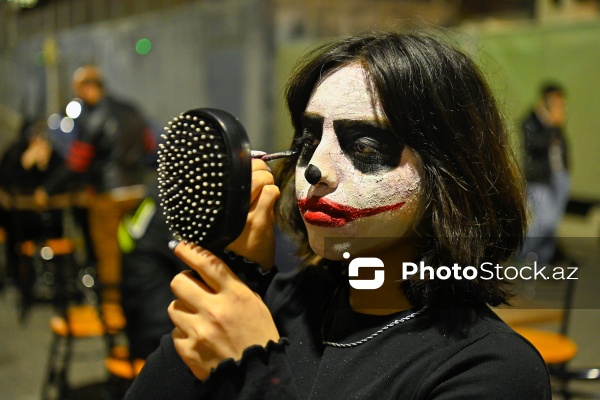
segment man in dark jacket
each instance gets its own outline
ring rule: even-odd
[[[540,263],[546,263],[552,260],[555,254],[556,244],[556,229],[565,211],[569,196],[570,178],[568,171],[567,154],[567,145],[563,132],[563,128],[565,120],[565,96],[564,89],[558,84],[547,84],[542,87],[540,98],[535,107],[522,123],[522,128],[525,156],[524,167],[527,184],[528,201],[532,218],[529,231],[523,247],[522,256],[530,261],[536,260]]]
[[[72,180],[80,180],[89,190],[88,210],[89,214],[89,229],[98,263],[97,267],[100,280],[106,287],[116,288],[120,280],[120,253],[117,240],[117,231],[119,223],[125,213],[136,207],[145,195],[144,179],[150,131],[144,118],[135,107],[107,95],[104,80],[99,69],[91,65],[85,65],[76,70],[73,76],[73,92],[80,101],[82,106],[81,114],[75,119],[76,136],[71,145],[65,164],[36,194],[39,206],[43,206],[47,195],[52,193],[61,182]],[[107,293],[108,297],[119,297],[113,293]]]

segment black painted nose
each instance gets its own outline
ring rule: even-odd
[[[321,172],[318,167],[315,166],[311,164],[309,164],[309,165],[305,171],[305,178],[310,185],[314,185],[316,184],[320,181],[321,177]]]

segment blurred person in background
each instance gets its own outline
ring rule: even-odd
[[[32,289],[35,279],[34,273],[25,268],[19,268],[19,260],[17,248],[19,243],[29,240],[37,241],[50,238],[57,238],[63,236],[63,222],[64,208],[54,205],[50,208],[42,210],[37,210],[33,200],[34,190],[41,185],[63,164],[63,160],[53,147],[47,136],[45,119],[40,118],[24,119],[18,139],[7,147],[0,161],[0,186],[5,217],[6,243],[6,258],[8,269],[8,276],[15,280],[23,296],[23,313],[27,310],[30,304],[29,293]],[[56,192],[62,194],[65,190],[65,186],[57,186]]]
[[[164,245],[174,237],[167,225],[165,216],[159,204],[158,196],[153,189],[135,210],[125,215],[119,227],[119,242],[122,253],[122,267],[121,302],[127,323],[125,330],[129,345],[129,353],[132,360],[145,359],[158,347],[161,337],[171,331],[174,327],[167,313],[168,306],[175,298],[170,288],[170,283],[174,276],[188,267]]]
[[[113,300],[118,300],[119,295],[117,290],[120,279],[120,260],[121,256],[117,239],[117,232],[119,224],[124,215],[136,207],[146,194],[144,182],[146,170],[146,155],[152,150],[151,135],[146,119],[134,105],[118,100],[107,93],[102,73],[95,65],[84,65],[76,70],[73,75],[72,84],[74,95],[81,102],[82,108],[81,114],[76,120],[76,136],[71,144],[66,161],[46,183],[36,191],[36,200],[39,207],[44,207],[49,194],[53,194],[64,181],[77,181],[86,186],[88,191],[88,214],[89,228],[97,260],[97,270],[100,281],[104,288],[103,294]]]
[[[531,221],[521,254],[521,258],[529,262],[536,261],[540,263],[548,263],[560,257],[556,245],[556,234],[557,228],[565,212],[569,197],[570,183],[567,154],[568,149],[563,130],[566,119],[565,89],[558,83],[547,83],[542,85],[537,103],[523,121],[521,126],[524,151],[524,169],[527,186],[527,195]]]

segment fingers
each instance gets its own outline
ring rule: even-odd
[[[265,270],[269,270],[273,265],[274,261],[275,247],[274,230],[273,226],[274,218],[274,207],[275,203],[279,197],[279,188],[275,185],[273,176],[264,162],[260,160],[253,160],[253,166],[251,196],[251,201],[249,211],[244,230],[226,249],[257,263]]]
[[[226,264],[211,252],[195,244],[184,241],[174,247],[174,253],[181,259],[191,268],[197,272],[211,292],[220,292],[229,284],[232,279],[236,279],[232,272]],[[195,280],[196,287],[199,281]]]
[[[227,249],[233,252],[257,263],[265,270],[270,270],[274,263],[275,255],[275,241],[273,224],[274,220],[274,205],[279,196],[279,188],[275,185],[265,185],[255,200],[251,205],[244,230],[240,236],[233,242],[229,245]]]
[[[176,275],[172,280],[170,286],[173,293],[183,304],[188,309],[195,311],[199,310],[208,301],[206,296],[214,295],[215,291],[192,275],[191,271],[185,271]]]
[[[263,161],[259,159],[252,159],[251,162],[251,166],[252,172],[258,171],[261,170],[268,171],[270,172],[271,171],[267,164]]]
[[[174,328],[171,334],[172,338],[175,339],[183,339],[187,338],[187,335],[182,331],[178,328]]]
[[[255,218],[267,221],[272,223],[274,216],[274,205],[280,195],[280,190],[276,185],[270,184],[262,187],[260,194],[251,205],[249,212]]]
[[[197,348],[195,339],[190,337],[184,332],[176,327],[171,334],[176,351],[190,369],[190,370],[196,378],[203,381],[207,379],[213,366],[211,362],[209,362],[215,358],[215,353],[205,347]]]
[[[177,329],[178,335],[180,338],[184,338],[188,337],[191,332],[193,332],[196,327],[194,321],[194,311],[187,307],[185,303],[180,300],[174,300],[169,306],[167,310],[169,317]]]
[[[274,178],[270,170],[270,169],[264,161],[256,159],[252,159],[252,172],[251,195],[250,204],[253,204],[257,198],[260,194],[263,187],[267,185],[274,185]]]
[[[270,170],[264,161],[260,160],[253,160],[252,188],[251,189],[251,200],[248,219],[250,220],[254,217],[258,221],[264,221],[264,223],[272,223],[274,212],[273,214],[274,205],[280,194],[279,188],[274,183],[274,178]]]

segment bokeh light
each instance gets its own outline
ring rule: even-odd
[[[55,113],[53,114],[52,114],[48,117],[47,122],[48,127],[52,130],[56,130],[60,128],[61,118],[60,114]]]
[[[151,51],[152,47],[152,43],[149,39],[145,38],[144,38],[137,40],[136,47],[136,52],[141,55],[145,55],[149,53]]]
[[[71,118],[75,119],[80,116],[82,109],[81,103],[77,100],[72,100],[67,104],[66,109],[66,115]]]
[[[73,130],[74,126],[74,120],[71,118],[69,117],[65,117],[61,120],[60,125],[60,129],[65,133],[69,133]]]

